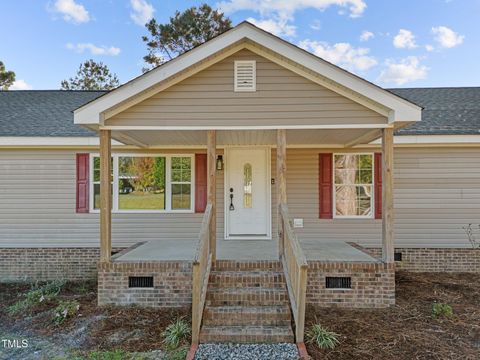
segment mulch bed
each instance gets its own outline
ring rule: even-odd
[[[23,298],[19,297],[30,289],[30,285],[18,284],[0,284],[0,330],[45,337],[61,345],[63,344],[68,347],[77,347],[83,351],[120,349],[130,352],[144,352],[164,348],[162,333],[168,325],[181,317],[190,322],[191,308],[167,309],[156,309],[133,306],[118,307],[112,306],[97,308],[96,287],[96,282],[69,282],[62,290],[55,300],[37,305],[26,313],[13,316],[6,314],[7,307]],[[78,316],[67,320],[59,326],[52,321],[53,315],[53,310],[60,300],[76,300],[81,304]],[[72,337],[76,338],[75,343],[70,342]]]
[[[306,328],[317,322],[339,334],[341,343],[333,350],[320,350],[311,344],[307,344],[308,352],[315,359],[480,359],[480,276],[473,274],[424,273],[420,274],[399,272],[396,277],[397,289],[396,306],[388,309],[358,310],[323,308],[310,306],[307,310]],[[135,307],[108,307],[98,308],[96,304],[96,283],[67,283],[57,299],[50,303],[43,303],[24,314],[12,316],[5,313],[6,307],[22,298],[18,296],[29,290],[29,285],[13,284],[0,284],[0,331],[25,334],[48,339],[65,348],[78,348],[83,351],[120,349],[130,352],[142,352],[164,348],[161,335],[166,326],[182,316],[190,322],[190,309],[166,310]],[[74,300],[80,302],[80,316],[68,320],[57,326],[52,320],[52,312],[59,300]],[[432,302],[449,303],[453,308],[454,316],[450,318],[433,318],[432,313]]]
[[[396,306],[388,309],[368,310],[355,310],[324,308],[311,306],[307,308],[306,328],[315,323],[319,323],[340,335],[340,344],[333,350],[320,350],[312,344],[307,344],[308,353],[315,359],[480,359],[480,276],[476,274],[416,273],[398,272],[396,276]],[[431,305],[435,302],[447,303],[452,306],[455,315],[450,318],[433,318]]]

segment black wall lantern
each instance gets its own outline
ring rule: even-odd
[[[216,169],[220,171],[221,170],[223,170],[224,165],[223,161],[223,157],[222,155],[218,155],[217,157],[216,164]]]

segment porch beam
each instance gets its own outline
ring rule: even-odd
[[[282,205],[287,204],[286,179],[286,129],[277,129],[277,136],[276,159],[276,188],[277,196],[277,222],[278,232],[277,230],[279,245],[279,257],[283,256],[284,250],[284,237],[281,218],[281,209]]]
[[[112,200],[111,185],[111,130],[100,130],[100,262],[110,262],[111,258],[111,204]]]
[[[382,132],[381,129],[375,129],[370,131],[369,131],[353,140],[349,142],[344,144],[344,147],[347,148],[355,146],[360,144],[365,145],[366,145],[370,142],[382,136]]]
[[[210,222],[209,233],[209,243],[210,251],[212,255],[212,262],[216,261],[216,130],[209,130],[207,134],[207,195],[208,203],[212,203],[212,213]]]
[[[382,215],[382,258],[385,263],[394,263],[394,199],[393,162],[394,158],[393,135],[393,128],[387,128],[382,130]]]
[[[129,143],[140,148],[149,148],[148,144],[145,143],[139,140],[135,137],[131,135],[128,135],[124,133],[118,133],[120,134],[115,134],[111,137],[118,141],[125,143],[126,142],[127,146]]]
[[[161,130],[165,131],[170,130],[273,130],[277,129],[277,125],[103,125],[98,128],[101,130],[108,129],[106,130],[123,131],[146,130]],[[391,127],[391,124],[321,124],[317,125],[313,124],[307,125],[292,124],[290,125],[281,125],[285,129],[302,130],[321,129],[325,130],[348,129],[381,129]]]

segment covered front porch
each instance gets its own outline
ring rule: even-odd
[[[148,306],[178,306],[192,304],[192,324],[193,342],[198,344],[212,271],[224,268],[230,269],[281,270],[286,280],[290,305],[295,325],[295,338],[298,343],[303,341],[305,307],[308,302],[327,306],[366,307],[385,307],[394,303],[393,189],[393,127],[382,125],[363,127],[357,124],[358,129],[325,129],[324,144],[313,144],[309,132],[322,133],[317,129],[270,129],[248,130],[198,130],[199,140],[206,137],[206,204],[196,237],[179,240],[162,239],[138,243],[112,257],[112,210],[111,171],[112,137],[126,141],[130,139],[147,144],[147,149],[161,149],[162,142],[175,140],[178,149],[189,146],[181,141],[192,141],[182,130],[131,131],[126,135],[119,129],[100,129],[100,152],[101,180],[100,195],[101,257],[99,268],[99,304],[140,304]],[[382,259],[376,258],[360,247],[345,240],[319,241],[311,237],[299,238],[289,211],[287,151],[290,130],[296,143],[302,139],[305,145],[321,148],[338,148],[339,143],[348,143],[340,151],[355,151],[351,147],[363,141],[369,141],[381,134],[382,142],[382,212],[381,225]],[[266,222],[272,231],[270,237],[267,230],[257,238],[258,230],[250,234],[248,221],[242,223],[241,236],[229,238],[227,216],[240,207],[249,209],[260,193],[250,192],[251,197],[233,202],[231,185],[224,184],[224,191],[218,191],[218,181],[227,181],[222,167],[218,166],[218,154],[226,154],[232,148],[244,148],[254,146],[267,149],[266,154],[273,159],[264,163],[272,167],[264,175],[269,193],[271,182],[274,196],[267,196],[266,210],[271,218]],[[139,287],[135,281],[148,282],[148,288]],[[217,146],[220,138],[222,143],[228,139],[234,144]],[[247,192],[247,185],[240,185],[241,190]],[[201,144],[193,144],[197,149]],[[228,156],[226,162],[233,161]],[[311,197],[308,202],[316,201]],[[335,221],[327,218],[327,222]]]
[[[377,247],[383,247],[383,261],[393,263],[393,186],[392,182],[393,150],[393,127],[380,124],[374,127],[358,125],[351,129],[344,129],[339,126],[330,126],[326,129],[199,130],[195,131],[179,130],[126,131],[109,129],[101,129],[100,173],[112,172],[112,163],[105,163],[103,153],[112,156],[112,139],[127,141],[130,137],[136,140],[135,150],[130,150],[126,153],[138,156],[163,156],[165,152],[174,154],[199,153],[204,155],[205,183],[193,179],[193,172],[199,172],[199,158],[191,156],[192,175],[190,197],[195,211],[155,213],[141,212],[150,221],[157,217],[161,220],[163,228],[156,238],[144,240],[140,233],[137,242],[148,242],[129,254],[140,253],[141,249],[149,248],[153,251],[147,255],[153,259],[189,260],[193,258],[201,227],[202,215],[207,203],[211,205],[209,224],[209,242],[213,259],[230,259],[237,254],[245,259],[279,259],[283,252],[284,223],[288,223],[310,260],[345,259],[340,256],[330,257],[330,248],[337,254],[344,252],[352,254],[362,252],[347,244],[355,241],[364,245],[370,236]],[[375,177],[369,189],[371,201],[367,216],[337,216],[331,212],[335,201],[332,170],[333,154],[372,154],[372,166],[375,152]],[[101,252],[103,261],[110,261],[112,242],[112,228],[122,228],[120,219],[128,216],[128,212],[120,212],[104,205],[119,200],[112,193],[112,182],[100,185]],[[241,158],[242,163],[235,163],[231,155],[234,150],[243,157],[243,153],[266,154],[267,159],[254,168],[255,182],[263,182],[265,186],[253,190],[244,184],[244,164],[250,165],[252,158]],[[240,211],[252,212],[254,217],[246,217],[240,224],[239,236],[231,230],[231,218]],[[319,163],[319,154],[321,163],[323,155],[329,155],[330,174],[325,175]],[[361,145],[381,136],[384,144],[380,153],[378,148]],[[251,231],[252,223],[261,213],[265,227],[259,231]],[[261,208],[250,208],[244,202],[247,196],[254,205],[262,202]],[[198,199],[202,192],[205,196],[203,208]],[[181,220],[185,219],[185,231],[183,236]],[[164,198],[174,195],[165,191]],[[325,210],[329,205],[330,213],[325,216]],[[314,143],[316,137],[322,143]],[[357,229],[362,233],[361,237],[356,233]],[[128,156],[117,153],[117,157]],[[144,147],[138,147],[141,140]],[[371,193],[375,184],[375,194]],[[233,172],[234,167],[240,171]]]

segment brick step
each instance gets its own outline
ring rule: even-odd
[[[283,270],[282,265],[280,261],[267,260],[251,261],[220,260],[218,260],[212,265],[214,265],[212,270],[219,271],[245,271],[254,270],[273,271],[282,272]]]
[[[212,288],[207,291],[207,306],[259,306],[282,305],[288,304],[288,294],[285,288],[245,287],[247,288],[217,288],[219,289]]]
[[[288,342],[290,343],[294,341],[294,335],[290,326],[203,326],[200,333],[200,343],[221,343],[225,342],[242,343],[271,343]]]
[[[216,326],[221,325],[225,326],[240,325],[287,326],[291,326],[291,313],[288,305],[281,305],[279,306],[263,306],[253,307],[231,306],[206,307],[203,317],[204,326]]]
[[[279,287],[285,287],[285,277],[283,272],[254,270],[250,270],[248,271],[212,271],[209,280],[209,284],[212,288],[227,287]]]

